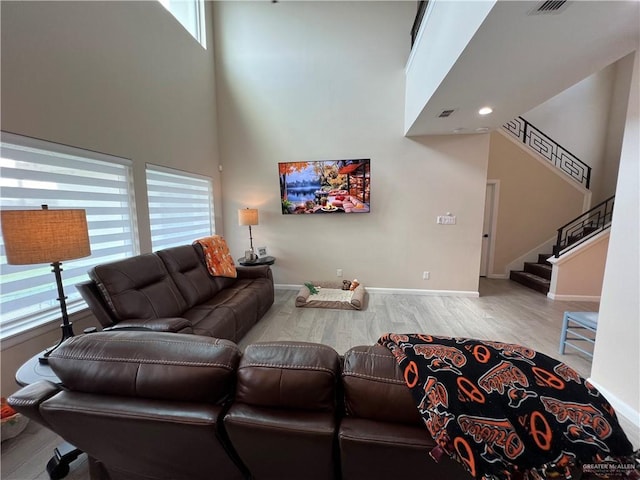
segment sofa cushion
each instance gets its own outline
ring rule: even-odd
[[[336,386],[339,369],[339,357],[336,351],[325,345],[301,342],[268,342],[249,345],[245,351],[238,369],[238,382],[236,390],[236,400],[248,405],[322,411],[333,411],[336,403]]]
[[[416,425],[424,425],[417,410],[410,391],[406,386],[400,370],[394,357],[388,349],[379,345],[353,347],[345,353],[343,371],[342,375],[345,399],[345,407],[348,415],[359,418]]]
[[[200,305],[186,311],[183,315],[193,324],[193,334],[226,339],[232,341],[238,340],[237,329],[237,313],[231,308],[223,306],[209,305]]]
[[[240,403],[234,403],[224,418],[224,424],[235,449],[255,479],[274,479],[331,480],[335,478],[334,446],[337,424],[335,416],[330,412],[308,411],[258,407]]]
[[[212,298],[197,305],[183,313],[184,317],[189,320],[193,327],[193,332],[199,335],[213,336],[219,338],[223,338],[233,341],[239,341],[259,319],[258,311],[260,295],[259,291],[245,288],[238,289],[223,289]]]
[[[187,307],[186,301],[175,284],[161,259],[156,254],[145,254],[114,262],[96,266],[88,272],[90,278],[95,281],[106,302],[113,316],[118,320],[135,318],[144,319],[164,317],[179,317]]]
[[[188,307],[190,308],[214,297],[221,289],[216,282],[212,280],[204,264],[202,259],[194,247],[190,245],[185,245],[157,251],[156,253],[164,263],[168,271],[185,300]],[[232,284],[234,280],[229,279]]]
[[[270,269],[267,266],[266,276],[258,277],[251,277],[244,279],[238,279],[234,284],[227,287],[231,290],[238,291],[247,290],[242,294],[248,295],[256,299],[257,305],[258,318],[262,317],[269,309],[272,305],[274,300],[274,287]]]
[[[341,422],[338,433],[342,475],[342,480],[383,479],[398,477],[398,466],[405,466],[413,472],[421,472],[420,478],[439,480],[471,480],[471,477],[460,464],[446,457],[436,462],[429,454],[435,444],[424,427],[412,426],[404,424],[383,422],[357,418],[345,417]]]
[[[241,354],[236,345],[229,341],[187,334],[138,331],[108,331],[76,336],[69,339],[49,355],[49,364],[61,381],[69,390],[81,392],[168,400],[217,402],[227,397],[232,391],[236,369]]]

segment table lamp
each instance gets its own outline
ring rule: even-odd
[[[254,260],[258,257],[255,255],[252,240],[252,234],[251,225],[259,225],[258,210],[256,209],[244,208],[246,209],[238,209],[238,217],[239,225],[244,226],[249,226],[250,242],[250,252],[251,260]]]
[[[58,344],[45,352],[43,356],[39,359],[41,363],[48,363],[48,356],[64,341],[74,335],[71,322],[68,317],[61,273],[61,261],[68,260],[89,256],[91,252],[85,210],[73,209],[49,210],[47,205],[42,205],[42,210],[5,210],[0,213],[2,233],[6,250],[7,263],[13,265],[23,265],[45,263],[50,263],[55,276],[62,317],[62,338]]]

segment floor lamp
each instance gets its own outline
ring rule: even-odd
[[[250,242],[250,259],[244,259],[254,261],[257,257],[254,251],[252,239],[252,233],[251,226],[259,224],[258,210],[256,209],[244,208],[246,209],[238,209],[238,220],[240,226],[249,226]]]
[[[55,276],[62,317],[62,338],[58,344],[45,352],[40,359],[40,363],[47,363],[49,354],[53,351],[66,339],[74,336],[72,325],[68,317],[61,273],[61,262],[68,260],[89,256],[91,252],[85,210],[73,209],[49,210],[47,205],[43,205],[41,210],[5,210],[0,213],[2,231],[8,265],[23,265],[45,263],[50,263]]]

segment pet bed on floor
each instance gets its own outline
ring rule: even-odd
[[[359,285],[353,290],[341,290],[342,284],[333,282],[312,282],[317,289],[317,293],[311,293],[310,289],[304,284],[296,297],[295,307],[323,308],[349,310],[361,310],[364,306],[364,299],[366,291],[363,285]]]

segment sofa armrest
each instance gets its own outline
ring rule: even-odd
[[[118,322],[117,325],[105,329],[105,331],[130,330],[147,330],[159,332],[184,333],[193,333],[192,325],[190,321],[181,317],[165,317],[167,318],[143,319],[129,319]]]
[[[248,279],[263,278],[272,279],[272,272],[270,266],[266,265],[262,265],[258,266],[253,266],[249,267],[243,266],[236,266],[237,276],[238,279]]]
[[[111,327],[116,321],[111,315],[110,311],[96,283],[92,281],[86,281],[75,285],[77,289],[97,319],[103,327]]]
[[[60,391],[60,387],[53,383],[47,380],[42,380],[29,385],[12,394],[7,400],[8,404],[18,412],[48,428],[50,428],[49,424],[45,421],[40,412],[40,404],[55,395]]]

